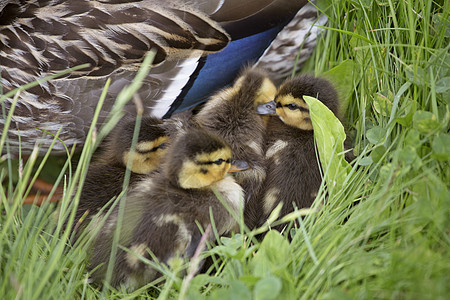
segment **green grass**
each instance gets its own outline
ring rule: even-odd
[[[313,208],[305,218],[298,220],[299,228],[280,234],[272,230],[261,243],[249,243],[252,233],[242,231],[231,238],[222,238],[217,246],[210,246],[204,256],[212,256],[217,271],[195,276],[192,281],[184,280],[182,269],[189,266],[181,262],[166,272],[166,282],[150,289],[144,288],[131,293],[106,287],[100,289],[89,283],[85,264],[87,239],[74,246],[68,244],[69,233],[62,230],[63,221],[67,218],[73,222],[73,204],[69,202],[69,196],[76,192],[76,185],[82,181],[97,141],[88,139],[83,153],[73,171],[69,160],[57,179],[65,183],[66,193],[61,205],[48,204],[41,207],[21,206],[21,199],[27,192],[29,178],[33,178],[33,165],[47,162],[32,155],[19,173],[13,161],[6,159],[0,166],[0,178],[5,186],[16,185],[14,194],[1,187],[0,244],[0,294],[5,299],[72,299],[148,297],[194,299],[373,299],[445,299],[450,292],[450,219],[450,167],[449,103],[450,97],[450,7],[448,1],[415,1],[362,0],[358,1],[322,1],[320,7],[325,9],[330,21],[313,55],[301,72],[325,76],[337,83],[343,104],[344,124],[355,146],[356,164],[337,179],[343,188],[328,188],[328,196],[322,190]],[[117,112],[100,136],[109,130],[117,118]],[[133,91],[127,91],[123,99],[128,99]],[[6,202],[7,192],[13,201]]]

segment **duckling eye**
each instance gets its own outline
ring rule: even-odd
[[[295,110],[301,108],[297,105],[295,104],[289,104],[285,106],[287,107],[291,110]]]
[[[165,149],[167,147],[167,143],[162,143],[156,148],[161,149]]]
[[[221,165],[224,161],[223,159],[219,159],[217,160],[212,162],[212,163],[217,165]]]
[[[227,163],[231,163],[231,159],[229,159],[225,160],[221,158],[215,161],[211,162],[211,164],[221,165],[223,162]]]
[[[157,146],[147,150],[139,150],[138,148],[137,152],[141,154],[146,154],[150,153],[155,152],[160,149],[165,149],[167,147],[167,143],[161,143],[161,144]]]

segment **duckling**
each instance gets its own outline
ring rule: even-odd
[[[112,79],[99,121],[100,125],[112,107],[119,92],[132,81],[145,55],[152,48],[158,50],[151,70],[138,93],[143,102],[145,113],[160,118],[169,118],[172,113],[186,110],[203,102],[215,91],[231,83],[242,66],[271,53],[264,53],[273,40],[275,45],[270,52],[276,52],[264,65],[277,66],[275,71],[279,73],[279,60],[291,70],[293,62],[285,57],[295,57],[299,49],[291,41],[302,43],[314,22],[297,22],[317,18],[317,13],[311,13],[311,4],[306,13],[295,14],[309,1],[274,0],[266,1],[217,0],[213,1],[195,0],[121,0],[109,1],[63,0],[44,1],[32,0],[2,0],[0,4],[0,37],[1,94],[7,94],[22,85],[88,62],[90,66],[42,83],[38,86],[21,91],[7,131],[11,154],[31,154],[37,141],[41,142],[40,153],[45,153],[54,140],[51,134],[43,136],[42,130],[55,134],[61,128],[59,137],[64,143],[58,141],[52,148],[52,154],[65,153],[65,144],[69,149],[74,145],[81,149],[93,117],[96,106],[107,79]],[[281,44],[287,45],[288,54],[281,56],[277,34],[285,28],[289,29],[290,34],[282,35]],[[14,96],[10,95],[0,101],[5,107],[6,116],[13,110]],[[0,131],[4,130],[6,118],[0,118]],[[314,43],[307,42],[303,48],[314,48]],[[127,103],[126,110],[132,112],[135,107]],[[291,19],[296,21],[293,26],[286,26]],[[308,40],[315,40],[308,35]]]
[[[310,96],[315,97],[328,107],[334,114],[338,114],[339,101],[338,96],[332,84],[328,80],[308,75],[302,75],[287,81],[281,85],[275,97],[275,107],[277,117],[271,117],[267,127],[265,146],[266,176],[263,186],[264,190],[257,203],[252,203],[250,207],[258,209],[252,214],[255,216],[259,215],[258,219],[247,220],[249,222],[260,226],[265,222],[273,209],[282,201],[283,204],[280,217],[294,211],[294,205],[299,208],[311,207],[322,181],[320,164],[315,152],[313,126],[310,117],[308,107],[302,96]],[[280,225],[277,229],[281,229]]]
[[[178,257],[190,258],[194,253],[202,235],[197,223],[204,229],[212,222],[210,212],[219,236],[234,231],[239,224],[212,191],[216,189],[221,195],[223,200],[231,211],[238,216],[243,208],[243,190],[227,172],[233,170],[231,162],[231,149],[223,139],[209,132],[199,129],[190,129],[177,137],[170,146],[163,163],[159,169],[142,180],[131,190],[126,199],[123,222],[120,235],[120,244],[130,249],[131,253],[120,249],[117,255],[111,284],[115,286],[122,284],[135,288],[150,282],[158,276],[158,272],[140,260],[136,255],[152,260],[149,250],[161,263],[170,264],[171,260]],[[101,229],[95,244],[90,264],[92,268],[108,261],[111,249],[111,239],[116,227],[117,213],[116,210]],[[99,281],[104,278],[106,268],[104,264],[93,273],[94,279]],[[214,236],[208,236],[210,241]]]
[[[75,220],[78,221],[88,211],[88,217],[85,223],[110,201],[114,197],[118,196],[123,191],[123,184],[129,160],[130,176],[129,186],[131,186],[145,175],[150,173],[157,169],[161,162],[167,150],[167,146],[169,139],[163,127],[163,121],[153,117],[144,117],[142,120],[134,153],[131,152],[131,146],[135,128],[135,119],[128,119],[121,121],[105,142],[102,150],[94,162],[90,164],[82,190]]]
[[[246,202],[253,203],[249,199],[258,195],[262,183],[265,177],[263,147],[265,128],[265,123],[263,119],[257,111],[258,105],[269,102],[275,96],[276,90],[275,86],[262,69],[249,67],[243,70],[241,74],[232,86],[221,91],[209,99],[197,115],[194,116],[194,121],[198,123],[201,127],[213,132],[222,137],[228,142],[233,152],[233,157],[239,160],[246,161],[249,165],[250,169],[243,172],[235,173],[236,180],[242,187],[246,195]],[[245,213],[252,211],[246,208]]]

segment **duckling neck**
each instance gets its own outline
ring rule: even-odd
[[[216,189],[219,193],[219,194],[223,196],[225,201],[231,206],[231,208],[237,212],[243,207],[244,202],[243,195],[244,195],[242,187],[239,185],[231,175],[226,175],[224,179],[214,183],[209,188]]]

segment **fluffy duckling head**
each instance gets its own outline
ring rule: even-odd
[[[273,82],[271,81],[265,71],[261,69],[257,68],[253,68],[247,67],[240,75],[233,85],[233,89],[237,91],[240,90],[244,90],[246,93],[248,89],[254,89],[253,86],[257,88],[253,96],[253,101],[255,105],[259,105],[271,101],[274,97],[277,91],[277,89]]]
[[[171,147],[166,157],[167,161],[165,167],[166,176],[171,183],[184,189],[200,189],[207,188],[213,184],[225,178],[227,172],[233,171],[232,164],[232,155],[231,150],[227,143],[221,138],[209,132],[199,129],[192,129],[177,138]]]
[[[222,131],[224,127],[228,127],[231,124],[240,124],[245,121],[251,119],[256,107],[260,104],[273,100],[277,90],[276,87],[268,77],[264,70],[257,68],[247,67],[243,69],[233,85],[218,92],[210,97],[208,101],[201,107],[198,113],[196,113],[195,118],[201,126],[205,126],[211,129]]]
[[[126,120],[121,122],[113,133],[107,147],[110,159],[115,160],[127,167],[131,155],[131,165],[129,166],[132,172],[140,174],[147,174],[154,170],[160,165],[161,161],[167,150],[168,136],[162,125],[162,121],[153,117],[146,117],[141,119],[141,124],[136,145],[134,151],[131,151],[132,141],[135,129],[135,120]]]
[[[285,124],[304,130],[313,130],[312,122],[311,122],[308,105],[307,105],[302,96],[308,96],[315,97],[328,107],[334,114],[338,113],[339,102],[337,93],[332,84],[327,79],[319,78],[309,75],[302,75],[294,78],[283,83],[276,94],[274,102],[263,105],[269,111],[276,114]]]

